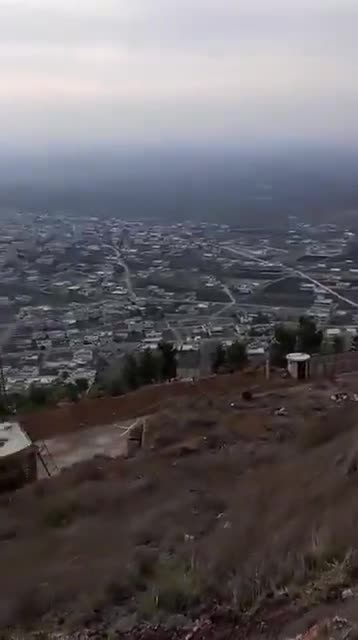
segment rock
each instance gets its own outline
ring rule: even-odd
[[[353,593],[352,589],[348,588],[344,590],[343,590],[341,594],[341,596],[342,600],[346,600],[350,598],[354,597],[354,593]]]

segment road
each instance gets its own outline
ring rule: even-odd
[[[111,245],[105,245],[103,246],[111,250],[115,253],[118,263],[123,267],[124,271],[124,275],[126,283],[128,293],[130,297],[133,301],[137,301],[137,297],[134,291],[131,279],[131,274],[128,266],[121,256],[120,252],[117,246],[115,244]]]
[[[227,285],[223,285],[223,289],[230,299],[230,302],[214,313],[210,316],[209,315],[209,320],[211,321],[215,319],[231,309],[236,303],[236,301],[232,293],[228,287]]]
[[[358,304],[350,299],[338,293],[329,287],[323,284],[317,280],[313,278],[307,274],[292,267],[280,264],[281,269],[288,275],[293,275],[309,281],[319,287],[323,290],[327,292],[331,295],[355,308],[358,308]],[[248,250],[243,250],[239,249],[226,245],[221,245],[221,247],[235,254],[250,258],[257,261],[266,266],[270,265],[265,260],[261,259],[254,255]]]
[[[236,301],[232,293],[226,284],[225,286],[224,284],[223,288],[225,292],[228,296],[230,298],[231,304],[236,304]]]
[[[308,275],[303,272],[293,269],[292,272],[299,276],[308,280],[325,291],[326,291],[337,298],[355,308],[358,308],[358,304],[350,299],[338,293],[329,287],[316,280],[312,278]]]

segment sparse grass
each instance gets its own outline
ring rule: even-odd
[[[338,437],[343,433],[352,430],[356,425],[357,414],[348,409],[344,410],[344,406],[332,411],[330,415],[325,415],[315,420],[306,420],[304,427],[299,433],[298,440],[301,449],[306,450],[316,448],[333,440]]]
[[[183,613],[198,605],[203,595],[203,587],[199,576],[195,568],[183,562],[173,558],[168,558],[159,562],[148,588],[141,597],[139,601],[139,606],[142,613],[149,618],[159,611],[163,611],[169,614]]]
[[[44,510],[41,517],[43,525],[46,527],[55,529],[67,526],[71,524],[79,510],[79,504],[74,500],[70,498],[69,499],[59,500],[56,501],[52,504],[48,504]]]
[[[250,616],[268,602],[293,600],[307,607],[337,596],[341,589],[358,581],[356,553],[358,513],[356,472],[346,475],[343,464],[336,464],[337,455],[345,462],[356,448],[355,428],[358,424],[358,407],[334,408],[318,419],[316,411],[302,430],[302,415],[295,421],[295,410],[286,399],[270,401],[273,406],[287,406],[288,416],[280,428],[289,430],[289,436],[281,442],[274,437],[278,422],[268,398],[255,409],[255,398],[247,409],[230,408],[231,399],[224,396],[187,404],[180,403],[157,417],[145,453],[129,461],[97,460],[88,465],[78,466],[40,485],[41,489],[29,488],[0,501],[0,522],[6,523],[0,546],[4,599],[19,584],[45,584],[52,601],[32,605],[30,597],[19,602],[19,620],[38,620],[48,610],[55,608],[60,594],[74,626],[80,626],[109,611],[138,612],[138,618],[161,619],[183,613],[194,616],[201,606],[216,603]],[[179,455],[180,451],[194,441],[199,443],[193,455]],[[171,444],[172,455],[163,455],[163,442]],[[15,522],[18,536],[7,536]],[[303,400],[295,398],[297,408]]]

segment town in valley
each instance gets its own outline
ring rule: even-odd
[[[2,275],[0,288],[2,366],[8,391],[22,391],[34,384],[50,385],[59,379],[74,380],[85,377],[91,389],[99,370],[109,367],[120,368],[126,355],[156,348],[163,341],[172,343],[177,351],[177,376],[184,380],[210,375],[213,353],[218,344],[229,345],[238,340],[245,343],[250,361],[259,363],[264,361],[278,324],[296,323],[303,316],[312,316],[324,335],[323,345],[327,352],[339,341],[341,350],[352,350],[358,324],[358,246],[355,229],[336,224],[310,224],[292,215],[285,226],[254,228],[199,222],[165,223],[153,221],[129,221],[97,215],[27,213],[10,211],[3,214],[3,232],[0,244],[0,260]]]

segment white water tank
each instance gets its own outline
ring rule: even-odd
[[[287,368],[289,373],[293,378],[298,379],[305,379],[309,377],[309,367],[310,355],[306,353],[298,352],[287,354]]]

